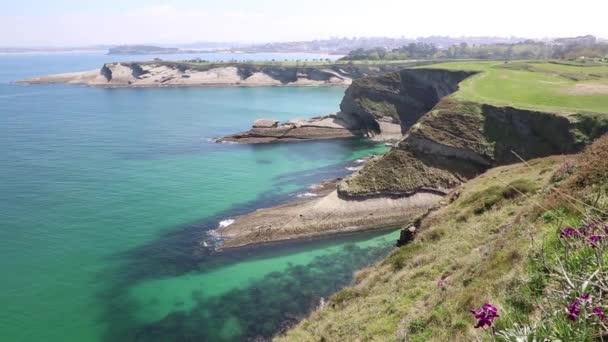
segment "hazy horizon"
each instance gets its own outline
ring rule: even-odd
[[[201,42],[259,43],[268,42],[304,41],[334,37],[373,37],[416,38],[436,35],[456,37],[469,36],[521,37],[537,39],[576,36],[590,34],[600,37],[608,37],[608,28],[603,22],[606,5],[599,0],[590,0],[578,9],[563,1],[535,1],[514,0],[505,5],[501,2],[490,6],[487,1],[472,0],[399,3],[390,0],[364,1],[331,1],[310,0],[304,3],[289,3],[276,0],[261,0],[254,3],[243,0],[220,2],[185,0],[173,0],[91,1],[60,0],[50,3],[39,0],[25,0],[20,2],[7,4],[0,15],[0,47],[58,47],[136,44],[180,45]]]

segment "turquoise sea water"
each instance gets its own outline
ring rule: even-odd
[[[237,341],[254,337],[268,337],[307,313],[318,301],[351,281],[352,272],[385,254],[394,243],[396,233],[362,234],[313,242],[274,245],[209,256],[198,245],[205,232],[218,226],[218,222],[256,209],[290,200],[318,181],[347,174],[346,167],[362,156],[385,151],[385,147],[358,140],[259,146],[215,144],[208,139],[248,128],[256,117],[290,118],[304,117],[336,111],[344,90],[337,88],[212,88],[104,89],[62,85],[25,86],[8,83],[21,78],[57,72],[91,69],[118,58],[96,54],[58,54],[50,55],[0,55],[0,273],[2,277],[0,284],[0,339],[4,341]],[[302,56],[270,56],[278,59]],[[246,57],[264,59],[269,56]]]

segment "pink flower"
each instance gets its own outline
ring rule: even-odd
[[[490,304],[488,303],[484,305],[479,309],[471,309],[470,311],[478,321],[474,328],[483,328],[486,326],[491,327],[495,318],[499,317],[498,313],[498,309]]]
[[[605,314],[600,307],[595,307],[592,311],[592,313],[598,317],[601,322],[603,322],[606,320],[606,316]]]

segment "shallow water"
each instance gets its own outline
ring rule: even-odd
[[[58,54],[50,55],[0,55],[0,283],[0,337],[5,341],[197,340],[228,341],[272,334],[309,311],[324,297],[350,282],[353,271],[384,255],[393,244],[397,233],[362,234],[306,243],[274,245],[211,256],[205,254],[199,243],[205,232],[237,215],[295,198],[318,181],[347,174],[358,158],[385,151],[385,146],[357,140],[333,141],[260,146],[244,146],[212,143],[209,139],[248,128],[254,119],[262,116],[280,119],[311,116],[336,111],[344,89],[334,88],[217,88],[105,89],[60,85],[23,86],[7,83],[14,80],[47,73],[90,69],[117,58],[95,54]]]

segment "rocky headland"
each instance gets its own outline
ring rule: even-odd
[[[256,123],[251,130],[231,135],[217,140],[218,142],[261,143],[323,139],[366,137],[382,141],[400,141],[410,126],[435,105],[442,98],[456,91],[460,81],[476,73],[472,72],[426,69],[406,69],[398,72],[392,72],[379,76],[358,79],[348,88],[340,105],[341,112],[327,116],[308,119],[294,119],[280,125],[276,122],[263,126]]]
[[[234,224],[218,230],[225,240],[225,246],[231,247],[385,227],[410,227],[431,209],[444,202],[442,198],[473,178],[494,167],[547,156],[576,153],[608,130],[602,115],[590,113],[567,115],[480,103],[464,100],[449,95],[457,90],[460,82],[476,74],[472,72],[426,69],[412,69],[356,80],[347,90],[338,115],[319,119],[348,122],[348,135],[399,138],[399,143],[383,156],[373,158],[361,169],[337,183],[335,190],[320,198],[257,211],[237,219]],[[298,131],[294,123],[280,125],[275,121],[268,121],[264,127],[255,127],[250,131],[227,138],[239,142],[274,142],[282,139],[268,132]]]

